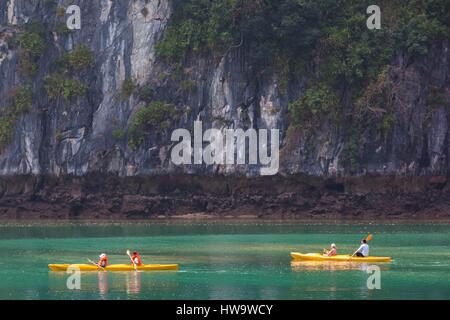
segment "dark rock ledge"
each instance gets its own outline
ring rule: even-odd
[[[384,176],[372,176],[345,178],[322,178],[306,176],[283,176],[253,178],[222,176],[173,175],[169,176],[121,177],[109,175],[91,174],[82,177],[70,176],[57,177],[43,176],[0,176],[0,219],[146,219],[207,217],[212,218],[257,218],[336,219],[348,220],[361,219],[386,220],[395,219],[412,219],[443,220],[450,219],[450,194],[447,176],[414,177]]]

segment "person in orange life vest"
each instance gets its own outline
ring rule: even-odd
[[[133,261],[130,263],[135,264],[137,265],[135,266],[141,266],[142,264],[142,260],[138,252],[133,252],[131,259]]]
[[[324,256],[328,256],[329,257],[337,255],[337,248],[335,244],[333,243],[331,244],[331,248],[330,250],[324,249],[323,254]]]
[[[106,254],[104,253],[102,253],[99,257],[100,259],[98,263],[97,263],[99,267],[100,267],[104,268],[108,266],[108,258]]]

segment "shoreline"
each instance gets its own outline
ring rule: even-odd
[[[207,224],[216,225],[241,225],[245,224],[278,225],[325,225],[329,224],[344,225],[395,225],[399,224],[416,225],[450,225],[450,219],[409,219],[405,218],[387,219],[355,219],[351,220],[347,219],[334,219],[328,218],[316,219],[294,218],[281,218],[271,217],[261,218],[244,216],[236,217],[219,217],[214,216],[202,217],[193,217],[190,215],[176,216],[169,218],[131,219],[58,219],[51,218],[31,219],[10,219],[0,218],[0,227],[27,224],[36,226],[43,224],[51,226],[64,225],[78,225],[82,226],[91,225],[169,225],[180,225],[178,224],[195,225]]]
[[[435,221],[450,220],[450,186],[446,176],[410,177],[369,176],[341,178],[315,177],[300,175],[264,177],[255,177],[179,175],[127,177],[99,174],[93,174],[81,177],[71,176],[54,177],[44,176],[0,176],[0,220],[16,219],[23,220],[79,219],[83,220],[150,220],[173,219],[177,220],[248,219],[259,221],[263,219],[290,219],[300,221],[364,221],[431,220]]]

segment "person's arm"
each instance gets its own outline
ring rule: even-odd
[[[353,256],[357,255],[355,254],[361,251],[362,249],[362,244],[353,254],[352,256]]]

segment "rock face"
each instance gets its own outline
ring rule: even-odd
[[[0,152],[0,175],[5,176],[46,176],[23,184],[20,194],[32,195],[32,201],[45,198],[47,203],[51,194],[57,194],[56,202],[67,203],[68,215],[76,215],[88,209],[84,203],[108,201],[108,205],[100,208],[113,212],[125,211],[130,216],[166,212],[175,207],[182,207],[189,211],[237,210],[239,206],[239,192],[215,202],[203,197],[189,199],[187,204],[180,203],[184,196],[172,197],[170,201],[156,193],[150,195],[128,189],[130,196],[104,200],[94,191],[96,199],[78,198],[72,184],[79,178],[71,178],[67,188],[68,199],[47,184],[57,178],[64,182],[67,175],[93,181],[90,177],[98,175],[158,179],[165,176],[195,175],[195,179],[204,176],[203,186],[215,175],[223,183],[232,177],[257,176],[260,169],[256,166],[194,166],[176,167],[170,161],[170,130],[147,135],[143,144],[136,151],[127,145],[128,130],[135,112],[145,104],[136,94],[124,97],[120,94],[123,82],[131,78],[139,87],[153,87],[155,97],[175,104],[180,115],[173,127],[192,129],[195,119],[201,119],[205,128],[255,128],[280,129],[282,141],[280,176],[276,185],[285,185],[281,180],[294,181],[299,175],[320,179],[322,186],[335,185],[345,196],[326,198],[327,188],[319,188],[312,192],[314,201],[304,200],[306,189],[299,189],[293,184],[275,197],[243,193],[243,204],[265,208],[274,202],[276,208],[314,208],[318,214],[327,208],[326,201],[334,202],[326,210],[337,212],[336,206],[365,208],[355,203],[370,203],[375,197],[355,196],[361,190],[349,188],[349,179],[341,183],[337,180],[357,176],[364,182],[364,176],[381,176],[387,186],[394,177],[447,176],[449,168],[449,108],[450,95],[448,38],[434,44],[427,56],[410,62],[399,52],[388,75],[395,89],[389,101],[394,111],[395,120],[388,134],[381,134],[368,127],[362,131],[357,152],[360,164],[355,171],[343,162],[345,146],[350,143],[350,127],[335,128],[325,121],[311,136],[297,131],[288,133],[288,102],[303,94],[308,75],[289,84],[284,90],[276,71],[256,74],[246,58],[246,50],[238,48],[220,58],[204,56],[190,59],[182,68],[194,83],[190,89],[180,89],[180,81],[167,76],[175,71],[157,58],[155,49],[171,16],[173,6],[169,0],[77,1],[81,9],[82,29],[74,32],[59,33],[50,28],[65,22],[65,18],[57,15],[56,4],[41,0],[2,0],[0,6],[0,108],[4,107],[9,92],[17,85],[30,81],[20,74],[18,64],[20,52],[10,41],[28,21],[40,21],[50,29],[45,33],[47,48],[37,63],[37,73],[31,81],[33,95],[32,108],[17,121],[12,142]],[[95,63],[80,77],[89,89],[86,95],[68,102],[61,99],[50,101],[43,88],[44,77],[54,69],[53,63],[58,55],[84,43],[95,55]],[[445,98],[431,111],[426,107],[427,98],[433,94],[432,88],[440,88]],[[1,208],[12,208],[6,204],[11,187],[4,187]],[[424,192],[422,198],[431,197],[425,184],[417,184],[415,192]],[[118,138],[113,135],[114,130],[122,130],[125,134]],[[71,1],[54,1],[60,5],[70,6]],[[410,198],[412,208],[422,200]],[[22,211],[33,210],[33,206],[27,205]],[[23,189],[25,185],[32,186],[26,193]],[[182,183],[189,184],[189,177]],[[403,207],[399,212],[409,211]],[[131,195],[140,195],[138,200]]]
[[[131,166],[142,166],[150,151],[130,152],[123,143],[119,143],[112,138],[112,130],[126,127],[132,113],[139,105],[133,98],[123,99],[118,98],[123,82],[126,78],[133,78],[138,84],[142,84],[155,77],[155,44],[158,40],[170,15],[170,7],[167,1],[102,1],[93,2],[89,1],[80,1],[82,24],[81,30],[63,35],[52,32],[46,33],[50,44],[45,53],[38,61],[38,74],[33,81],[33,110],[23,117],[18,125],[13,143],[1,155],[0,172],[5,175],[22,174],[82,175],[91,172],[102,171],[117,172],[124,176],[128,174],[127,168]],[[87,75],[83,75],[83,79],[90,89],[89,94],[70,103],[48,101],[42,85],[42,78],[52,70],[49,60],[79,44],[86,44],[95,54],[95,64]],[[1,12],[8,13],[0,17],[0,23],[4,29],[1,33],[14,32],[21,25],[29,21],[39,21],[48,25],[65,22],[65,18],[57,18],[55,6],[49,8],[45,7],[44,1],[2,1]],[[22,81],[17,65],[18,53],[8,48],[8,44],[4,41],[2,45],[4,57],[0,65],[2,81],[0,87],[1,97],[6,97],[9,90]],[[141,12],[144,7],[148,9],[145,17]],[[131,171],[138,174],[139,169]]]
[[[91,174],[79,177],[73,176],[54,177],[36,176],[26,176],[4,177],[0,179],[0,218],[18,219],[25,218],[37,219],[42,218],[83,219],[150,219],[184,217],[234,218],[239,217],[251,218],[334,219],[354,220],[359,219],[450,219],[450,194],[446,179],[439,177],[363,177],[335,179],[323,179],[304,176],[272,177],[255,177],[251,178],[231,176],[180,175],[128,177],[121,177],[102,174]]]

